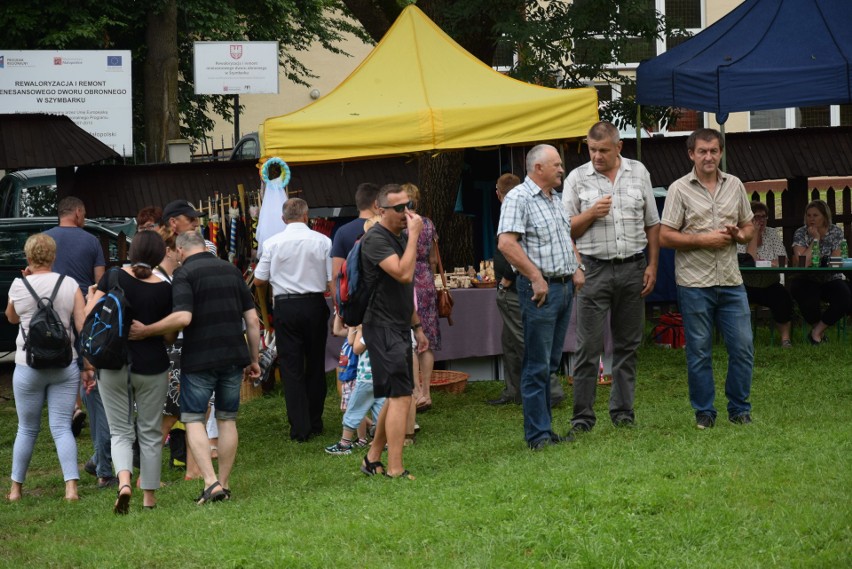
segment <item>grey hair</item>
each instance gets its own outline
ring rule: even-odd
[[[534,171],[535,164],[541,163],[545,153],[548,149],[552,149],[554,152],[558,152],[554,147],[548,144],[540,144],[533,147],[528,153],[526,157],[526,171],[529,173]]]
[[[620,141],[620,132],[612,123],[605,121],[600,121],[592,126],[588,132],[587,138],[592,140],[599,141],[609,138],[616,144]]]
[[[298,198],[289,198],[284,204],[282,210],[283,217],[285,222],[299,221],[308,211],[308,204],[304,199]]]
[[[195,231],[188,231],[177,236],[175,243],[176,248],[178,247],[184,249],[206,248],[206,245],[203,236],[199,233]]]

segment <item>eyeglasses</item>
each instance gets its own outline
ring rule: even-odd
[[[414,210],[414,205],[413,201],[409,201],[409,202],[393,206],[387,205],[379,205],[380,208],[387,209],[393,209],[395,212],[400,213],[404,212],[405,209]]]
[[[755,215],[754,214],[753,219],[760,220],[767,220],[768,217],[765,215]]]
[[[158,226],[158,224],[154,223],[148,223],[139,227],[139,231],[155,230]]]

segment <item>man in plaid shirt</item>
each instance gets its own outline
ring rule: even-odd
[[[554,190],[560,186],[564,171],[559,153],[551,145],[539,145],[531,149],[526,158],[527,177],[521,184],[508,193],[503,202],[498,230],[498,248],[519,273],[516,283],[523,322],[525,347],[521,381],[521,394],[523,405],[525,438],[530,449],[537,450],[565,440],[553,432],[549,382],[551,374],[556,372],[560,362],[575,288],[578,292],[584,283],[583,269],[570,235],[570,220]]]

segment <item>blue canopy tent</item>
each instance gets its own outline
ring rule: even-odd
[[[852,0],[747,0],[727,15],[694,37],[656,57],[640,64],[637,70],[637,100],[638,104],[677,107],[715,113],[718,122],[724,125],[730,112],[852,103]]]

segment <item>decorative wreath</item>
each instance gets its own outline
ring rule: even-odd
[[[267,160],[263,165],[261,171],[261,178],[266,184],[270,181],[269,179],[268,170],[271,165],[276,164],[280,166],[281,170],[282,187],[287,187],[291,177],[291,172],[289,167],[285,161],[278,157],[274,157]]]

